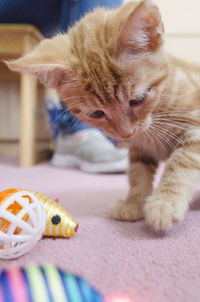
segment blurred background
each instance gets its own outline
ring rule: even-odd
[[[52,137],[52,133],[49,123],[49,117],[45,108],[44,98],[49,98],[54,100],[58,99],[54,92],[46,89],[30,76],[26,77],[10,72],[4,64],[0,61],[0,155],[7,156],[13,155],[18,157],[20,166],[29,166],[49,156],[49,150],[53,150]],[[105,1],[96,0],[87,1],[79,0],[67,1],[49,0],[33,1],[34,5],[30,6],[30,0],[0,0],[0,59],[10,59],[18,57],[28,52],[38,44],[44,37],[51,37],[56,33],[65,31],[69,25],[73,24],[76,20],[96,6],[105,5]],[[155,0],[161,11],[165,27],[166,35],[166,46],[169,52],[174,54],[181,58],[196,62],[200,62],[200,24],[199,20],[200,0]],[[114,1],[109,5],[112,7],[120,5],[122,1]],[[15,26],[15,23],[30,24],[19,27]]]

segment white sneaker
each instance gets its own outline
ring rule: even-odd
[[[55,150],[54,154],[51,160],[51,163],[57,166],[64,167],[77,167],[82,170],[86,172],[93,173],[112,173],[125,172],[128,167],[128,149],[120,149],[114,146],[99,130],[95,129],[85,129],[87,130],[82,130],[74,134],[63,136],[59,136],[56,143]]]

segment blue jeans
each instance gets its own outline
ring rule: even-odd
[[[56,33],[61,32],[65,32],[68,28],[72,24],[77,21],[88,12],[99,6],[103,7],[112,8],[122,5],[122,0],[0,0],[0,23],[26,23],[33,24],[42,32],[45,37],[50,37]]]
[[[64,0],[62,4],[61,22],[60,24],[61,26],[61,30],[65,32],[67,28],[71,25],[72,25],[87,13],[91,11],[96,7],[114,8],[118,7],[122,4],[122,0],[68,0]]]
[[[96,7],[101,7],[114,8],[122,4],[122,0],[0,0],[0,23],[26,23],[33,24],[42,32],[45,37],[50,37],[59,32],[66,32],[69,26],[73,25],[77,21],[88,12],[92,10]],[[80,121],[73,115],[67,111],[64,113],[63,119],[65,127],[62,131],[65,133],[73,133],[85,129],[92,127]],[[59,127],[60,130],[63,127]]]

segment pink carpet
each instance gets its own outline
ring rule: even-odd
[[[72,239],[43,239],[28,253],[19,259],[10,261],[0,261],[0,268],[14,264],[23,265],[29,262],[35,262],[39,264],[50,262],[63,269],[83,276],[104,295],[120,294],[132,297],[132,302],[195,302],[200,301],[200,198],[194,204],[183,223],[175,225],[171,231],[165,234],[156,234],[142,221],[131,223],[113,221],[109,216],[109,208],[114,201],[125,196],[128,188],[126,175],[89,175],[78,171],[53,168],[47,163],[40,164],[31,168],[25,169],[18,168],[15,163],[1,158],[0,163],[1,176],[0,181],[0,190],[15,187],[28,188],[42,192],[53,198],[59,197],[60,201],[79,222],[79,231]]]

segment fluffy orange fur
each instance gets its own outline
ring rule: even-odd
[[[156,229],[163,229],[170,228],[173,222],[181,221],[184,217],[193,193],[194,185],[200,178],[200,130],[200,86],[199,82],[200,68],[196,66],[183,62],[166,54],[164,47],[164,29],[159,10],[150,0],[130,2],[115,10],[98,9],[87,15],[70,29],[67,33],[53,38],[44,40],[32,53],[23,58],[7,63],[12,70],[31,73],[37,75],[42,82],[49,87],[56,89],[71,111],[83,121],[102,128],[107,134],[118,139],[128,139],[130,143],[130,162],[129,175],[130,189],[126,200],[117,202],[112,209],[113,218],[125,220],[137,220],[145,216],[148,223]],[[159,185],[156,189],[152,188],[153,176],[160,160],[166,160],[166,167]]]

